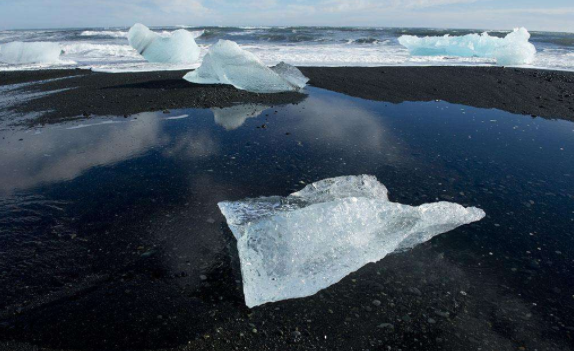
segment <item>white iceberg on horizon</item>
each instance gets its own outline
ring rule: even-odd
[[[370,262],[375,262],[394,252],[408,249],[459,226],[481,220],[485,215],[483,210],[473,207],[466,208],[455,203],[441,202],[412,206],[389,202],[386,187],[373,176],[361,175],[327,179],[308,185],[302,190],[285,197],[274,196],[219,203],[219,207],[237,241],[246,306],[251,307],[270,302],[309,296],[336,283],[346,276]]]
[[[297,91],[305,87],[308,80],[297,68],[284,63],[278,65],[272,69],[263,64],[254,54],[242,49],[234,41],[220,40],[210,48],[199,68],[187,74],[182,78],[190,82],[200,84],[227,84],[232,85],[238,89],[259,93],[272,93],[290,91]]]
[[[494,37],[485,32],[481,34],[470,34],[462,36],[454,36],[447,35],[440,37],[420,37],[408,35],[401,36],[398,40],[400,44],[408,49],[411,55],[418,56],[450,56],[491,58],[496,59],[497,64],[502,65],[520,65],[531,64],[534,60],[536,52],[534,45],[529,42],[530,34],[525,28],[519,28],[502,38]]]
[[[152,31],[144,25],[138,23],[131,27],[127,35],[129,43],[135,50],[149,62],[183,64],[190,64],[198,61],[200,54],[200,50],[195,41],[195,35],[187,30],[182,29],[167,33],[159,34]]]
[[[60,60],[61,49],[58,43],[52,42],[22,42],[16,41],[0,45],[0,62],[11,64],[49,63],[58,63]]]

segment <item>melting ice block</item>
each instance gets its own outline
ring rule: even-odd
[[[46,63],[58,63],[61,52],[61,49],[58,43],[50,42],[12,42],[0,45],[0,62],[12,64]]]
[[[200,50],[194,39],[194,34],[182,29],[161,35],[152,31],[144,25],[138,23],[131,27],[128,33],[128,39],[131,46],[149,62],[170,63],[184,64],[197,62],[200,55]]]
[[[225,201],[218,204],[232,232],[237,239],[246,305],[251,307],[274,301],[309,296],[335,283],[370,262],[375,262],[396,251],[408,249],[459,226],[480,220],[486,215],[481,209],[472,207],[466,208],[455,203],[441,202],[426,204],[416,207],[390,202],[387,195],[387,189],[374,176],[363,175],[339,177],[323,180],[309,185],[300,191],[285,197],[274,196],[230,202]]]
[[[204,84],[226,84],[233,85],[238,89],[260,93],[270,93],[290,91],[297,91],[303,88],[308,80],[298,69],[285,63],[281,63],[272,69],[266,66],[253,54],[240,48],[234,41],[220,40],[211,47],[199,68],[185,75],[184,79],[193,83]]]
[[[406,35],[399,37],[399,43],[407,48],[412,55],[421,56],[438,56],[442,55],[449,56],[471,57],[494,58],[499,65],[518,65],[529,64],[533,62],[536,52],[535,47],[529,42],[530,34],[525,28],[519,28],[510,33],[504,38],[500,38],[491,36],[487,33],[480,34],[472,34],[454,37],[447,35],[440,37],[426,37],[422,38],[414,36]]]

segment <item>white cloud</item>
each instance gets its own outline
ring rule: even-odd
[[[369,10],[409,9],[426,8],[446,5],[474,3],[481,0],[378,0],[328,0],[322,3],[322,5],[327,12],[353,12]]]
[[[183,12],[192,14],[205,13],[210,11],[205,7],[201,1],[197,0],[153,0],[153,4],[158,8],[163,11],[167,13],[179,13]]]

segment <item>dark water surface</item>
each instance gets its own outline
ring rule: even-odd
[[[397,105],[363,100],[309,87],[309,97],[298,105],[272,106],[245,105],[223,110],[180,110],[169,113],[145,113],[129,118],[100,118],[34,129],[1,130],[0,137],[0,342],[22,343],[51,348],[109,350],[179,348],[214,349],[495,350],[568,350],[574,347],[574,123],[536,118],[439,102],[410,102]],[[339,175],[373,174],[389,188],[391,200],[414,205],[445,199],[486,210],[486,219],[439,236],[409,252],[392,255],[375,264],[370,264],[312,297],[269,304],[249,310],[244,304],[235,242],[216,206],[218,201],[270,195],[286,195],[311,182]]]

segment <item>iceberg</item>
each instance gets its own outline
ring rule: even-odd
[[[500,65],[518,65],[531,64],[534,60],[536,52],[534,45],[529,42],[530,34],[525,28],[519,28],[510,33],[503,38],[494,37],[485,32],[481,34],[472,34],[454,37],[447,35],[440,37],[426,37],[422,38],[414,36],[406,35],[401,36],[398,40],[400,44],[408,49],[411,55],[418,56],[451,56],[470,57],[493,58]]]
[[[412,206],[389,202],[387,188],[373,176],[362,175],[331,178],[308,185],[303,189],[286,197],[273,196],[237,201],[223,201],[218,205],[237,241],[246,305],[251,308],[265,303],[308,296],[330,286],[368,263],[378,261],[391,253],[411,248],[459,226],[481,220],[485,215],[483,210],[473,207],[466,208],[456,203],[441,202]]]
[[[272,69],[266,66],[253,54],[242,49],[234,42],[226,40],[220,40],[210,48],[199,68],[182,77],[189,82],[201,84],[227,84],[232,85],[238,89],[259,93],[272,93],[290,91],[297,91],[305,87],[308,80],[298,69],[285,63],[281,63]]]
[[[149,62],[163,63],[186,64],[194,63],[198,61],[200,54],[200,50],[194,39],[195,35],[183,29],[178,30],[168,33],[159,34],[152,31],[147,27],[138,23],[131,27],[127,35],[129,43],[133,48]]]
[[[59,62],[61,51],[61,49],[58,43],[50,42],[20,42],[12,42],[0,45],[0,62],[11,64],[49,63],[55,63]]]
[[[258,117],[261,113],[271,107],[268,106],[255,104],[246,104],[224,108],[212,108],[215,123],[221,126],[226,130],[234,130],[242,126],[248,118]]]

